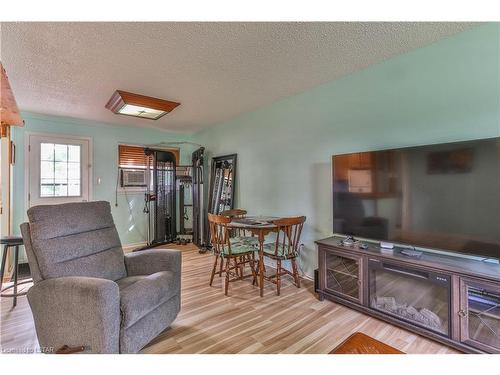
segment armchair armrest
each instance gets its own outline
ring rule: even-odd
[[[86,277],[62,277],[44,280],[35,284],[28,292],[27,297],[32,310],[37,334],[42,350],[53,352],[65,345],[72,346],[84,346],[86,352],[95,353],[119,353],[120,311],[120,300],[118,284],[110,280]]]
[[[179,275],[181,274],[181,251],[177,250],[157,249],[151,249],[130,253],[125,255],[125,263],[128,276],[141,275],[148,275],[162,271],[171,271]]]

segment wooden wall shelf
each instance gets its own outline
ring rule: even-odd
[[[12,89],[9,82],[7,74],[1,63],[0,62],[1,78],[1,92],[0,117],[0,121],[2,126],[24,126],[24,122],[21,117]]]

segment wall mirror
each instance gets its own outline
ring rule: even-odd
[[[208,212],[215,214],[219,214],[224,211],[234,208],[235,180],[237,156],[236,154],[221,156],[212,158],[210,185],[210,191]]]

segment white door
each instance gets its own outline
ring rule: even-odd
[[[91,200],[91,185],[92,180],[90,158],[91,160],[91,140],[86,138],[33,134],[28,134],[28,153],[27,184],[28,188],[27,201],[28,208],[37,205],[87,201]]]

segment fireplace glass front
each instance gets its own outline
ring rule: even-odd
[[[444,274],[438,274],[388,262],[370,259],[369,264],[369,289],[370,307],[403,320],[447,336],[449,336],[450,277]]]

